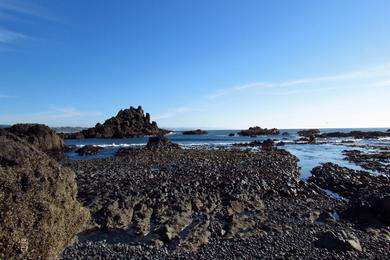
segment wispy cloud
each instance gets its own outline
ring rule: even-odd
[[[283,81],[268,82],[262,81],[239,85],[219,90],[215,92],[207,94],[202,98],[197,101],[195,106],[180,107],[171,109],[159,115],[157,119],[163,119],[173,117],[179,114],[190,112],[202,111],[206,111],[208,106],[218,99],[222,99],[228,96],[233,96],[239,93],[249,93],[260,90],[269,90],[265,92],[269,95],[282,96],[294,95],[306,93],[311,93],[325,91],[334,91],[343,88],[353,88],[357,87],[362,88],[390,87],[390,63],[386,63],[381,65],[332,75],[301,78]]]
[[[7,18],[11,18],[12,19],[17,16],[25,15],[36,18],[54,21],[58,21],[58,18],[52,15],[47,9],[42,6],[40,6],[31,1],[30,2],[17,0],[1,0],[0,3],[0,11],[3,11],[5,17]]]
[[[0,99],[11,99],[16,98],[16,96],[8,95],[4,94],[0,94]]]
[[[26,39],[31,38],[23,34],[16,32],[8,30],[0,29],[0,43],[9,43],[14,42],[21,39]]]
[[[324,76],[303,78],[285,81],[277,82],[255,82],[247,84],[235,86],[221,90],[206,96],[207,99],[214,99],[219,98],[241,92],[260,89],[273,88],[301,87],[312,83],[312,88],[316,88],[315,83],[322,83],[327,82],[331,83],[348,82],[359,80],[375,80],[381,78],[386,77],[390,78],[390,62],[382,65],[368,68],[367,69],[357,70],[339,74]],[[290,89],[285,91],[291,91]],[[303,93],[306,90],[302,90]],[[308,89],[307,91],[312,91]]]

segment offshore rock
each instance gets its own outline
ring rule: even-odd
[[[207,134],[208,132],[204,130],[198,129],[194,130],[184,131],[181,133],[184,135],[200,135]]]
[[[251,127],[247,130],[243,130],[238,133],[238,135],[245,136],[250,136],[252,137],[260,135],[276,135],[280,134],[279,130],[275,128],[270,129],[264,128],[258,127],[260,126],[254,126],[256,127]]]
[[[302,130],[297,132],[299,136],[310,137],[314,137],[320,134],[320,130],[318,129],[308,129],[306,130]]]
[[[89,218],[89,211],[83,208],[76,199],[77,189],[74,172],[67,168],[62,167],[56,162],[27,142],[10,133],[0,129],[0,237],[0,258],[9,259],[19,258],[24,259],[49,259],[57,257],[67,245],[71,243],[76,235],[83,229],[86,222]]]
[[[150,122],[150,114],[148,113],[144,114],[144,111],[140,105],[137,109],[131,107],[128,109],[120,110],[116,116],[111,118],[107,120],[102,124],[98,123],[95,127],[84,130],[80,132],[74,133],[66,133],[62,134],[63,138],[68,139],[97,138],[122,138],[141,137],[147,135],[155,135],[164,134],[169,131],[158,128],[156,121]]]

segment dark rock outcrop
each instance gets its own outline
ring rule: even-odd
[[[93,155],[95,155],[99,153],[103,148],[98,146],[88,145],[86,145],[76,150],[76,154],[77,153],[82,156]]]
[[[306,130],[302,130],[297,132],[299,136],[310,137],[314,137],[318,135],[319,133],[320,135],[320,130],[318,129],[308,129]]]
[[[181,133],[184,135],[199,135],[208,134],[208,132],[204,130],[198,129],[194,130],[184,131]]]
[[[390,132],[372,131],[362,132],[364,131],[353,131],[349,132],[332,132],[319,134],[315,137],[324,138],[333,137],[340,138],[340,137],[344,138],[348,137],[358,139],[376,139],[382,137],[390,137]]]
[[[374,176],[366,172],[353,170],[330,163],[325,164],[317,167],[312,170],[313,175],[309,178],[309,182],[313,182],[322,188],[332,191],[348,199],[349,201],[347,210],[343,214],[345,217],[361,225],[380,225],[380,223],[390,223],[390,178],[383,176]]]
[[[271,151],[276,149],[274,141],[270,139],[266,139],[268,140],[264,140],[261,145],[262,150],[265,151]]]
[[[228,136],[230,137],[234,137],[235,135],[235,133],[229,133]]]
[[[360,252],[362,251],[362,248],[360,242],[356,237],[355,235],[342,231],[338,233],[328,231],[323,234],[322,235],[315,243],[316,246],[321,248],[325,248],[333,250],[340,251],[352,250]]]
[[[386,151],[380,151],[376,153],[369,153],[358,150],[346,150],[342,153],[346,155],[346,160],[353,162],[361,166],[362,168],[373,171],[377,171],[377,172],[390,175],[390,152]]]
[[[0,252],[0,259],[55,259],[84,227],[85,223],[89,217],[89,213],[86,209],[82,208],[76,199],[77,189],[74,172],[61,166],[29,143],[6,131],[0,129]]]
[[[177,144],[171,142],[167,137],[160,135],[159,136],[151,137],[150,137],[146,146],[147,149],[155,150],[166,149],[180,149],[180,146]]]
[[[169,131],[158,128],[156,121],[150,122],[150,114],[148,113],[144,114],[144,111],[140,105],[137,109],[131,107],[128,109],[120,110],[116,116],[111,118],[107,120],[102,124],[98,123],[95,127],[83,130],[82,132],[62,134],[63,138],[68,139],[96,138],[122,138],[141,137],[147,135],[155,135],[164,134]]]
[[[264,128],[258,127],[260,126],[254,126],[256,127],[251,127],[247,130],[243,130],[238,133],[238,135],[243,136],[250,136],[252,137],[260,135],[276,135],[280,134],[279,130],[275,128],[270,129]]]
[[[25,140],[39,149],[45,152],[56,152],[64,150],[65,146],[63,140],[51,129],[48,126],[40,124],[16,124],[6,129],[7,131]]]

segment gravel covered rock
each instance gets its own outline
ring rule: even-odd
[[[85,223],[89,217],[89,212],[76,201],[77,189],[74,172],[67,168],[63,167],[33,146],[12,134],[0,129],[0,251],[0,259],[47,259],[57,257],[62,251],[84,227]]]

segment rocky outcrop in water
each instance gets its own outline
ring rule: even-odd
[[[27,142],[8,132],[0,129],[0,251],[0,259],[51,259],[57,257],[62,251],[84,227],[85,223],[89,217],[89,213],[86,209],[82,208],[76,199],[77,189],[74,172],[61,166],[56,162]]]
[[[366,172],[353,170],[330,163],[323,164],[325,165],[317,167],[312,170],[313,175],[309,178],[309,182],[312,182],[325,189],[335,192],[348,199],[349,201],[347,210],[343,213],[344,216],[361,225],[368,225],[379,226],[383,223],[390,224],[390,178],[383,176],[374,176]]]
[[[7,131],[25,140],[39,149],[45,152],[49,153],[63,151],[65,147],[63,140],[51,129],[48,126],[40,124],[16,124],[6,129]]]
[[[297,132],[299,136],[310,137],[314,137],[318,135],[319,133],[320,135],[320,130],[318,129],[308,129],[306,130],[302,130]]]
[[[335,132],[323,133],[316,136],[316,137],[323,138],[333,137],[338,138],[344,138],[348,137],[358,139],[376,139],[382,137],[390,137],[390,133],[388,132],[374,131],[366,131],[368,132],[360,131],[353,131],[349,132]]]
[[[66,139],[98,138],[122,138],[141,137],[147,135],[158,135],[167,133],[169,131],[158,128],[156,121],[150,122],[150,114],[148,113],[144,114],[144,111],[140,105],[137,109],[131,107],[128,109],[120,110],[116,116],[111,118],[107,120],[102,124],[98,123],[95,127],[84,130],[80,132],[74,133],[67,133],[61,135]]]
[[[276,135],[280,134],[279,130],[275,128],[270,129],[264,128],[258,127],[260,126],[256,126],[254,127],[250,127],[249,129],[238,132],[238,135],[243,136],[251,136],[268,135]]]
[[[184,131],[181,133],[184,135],[203,135],[208,133],[207,131],[199,129],[194,130]]]
[[[353,162],[361,166],[362,168],[380,173],[386,174],[390,175],[390,152],[388,151],[369,152],[365,152],[358,150],[346,150],[342,153],[346,155],[346,160]],[[389,147],[382,147],[385,148]]]
[[[81,156],[96,155],[103,149],[102,147],[90,145],[86,145],[82,147],[77,149],[76,152],[77,153]]]

